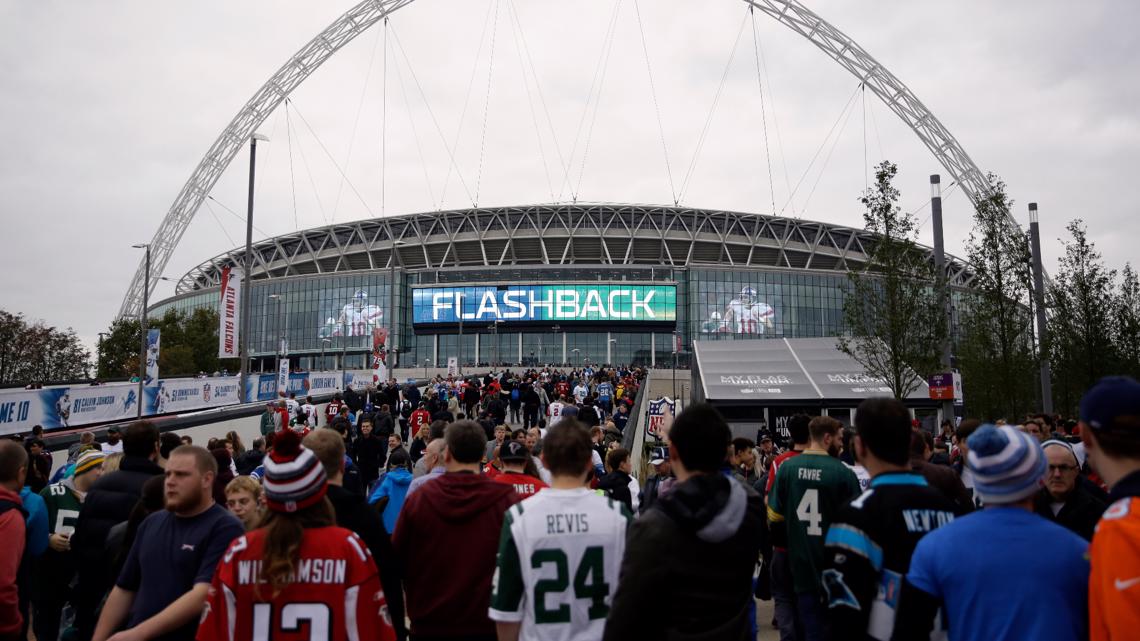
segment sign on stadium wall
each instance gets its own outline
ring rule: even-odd
[[[485,324],[499,321],[506,324],[603,323],[608,325],[635,324],[676,324],[676,286],[618,283],[567,283],[555,285],[500,285],[449,287],[422,287],[413,290],[413,324],[418,328],[465,323]]]

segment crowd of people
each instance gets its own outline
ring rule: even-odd
[[[1140,383],[1123,377],[1105,378],[1083,396],[1078,421],[1036,415],[1017,421],[945,423],[937,433],[924,432],[901,402],[875,397],[859,405],[851,428],[828,416],[794,416],[784,437],[762,431],[755,441],[736,435],[716,409],[698,402],[665,422],[662,442],[646,444],[647,479],[641,477],[623,443],[644,370],[601,367],[583,370],[532,369],[384,384],[338,395],[320,416],[312,399],[285,398],[267,407],[250,449],[232,431],[201,446],[142,420],[98,443],[85,434],[54,475],[41,436],[0,445],[0,639],[59,641],[366,639],[752,639],[769,624],[782,641],[841,639],[1130,639],[1140,630]],[[774,621],[757,620],[757,599],[774,601]]]

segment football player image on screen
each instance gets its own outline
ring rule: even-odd
[[[741,291],[738,297],[730,301],[723,316],[724,321],[730,332],[740,334],[762,334],[773,327],[774,311],[772,307],[767,304],[757,300],[757,290],[747,285]]]
[[[368,294],[366,290],[357,290],[354,294],[351,301],[343,307],[338,318],[328,317],[319,337],[338,337],[342,336],[353,337],[371,335],[374,328],[381,322],[383,315],[381,308],[368,302]]]
[[[722,314],[718,311],[714,311],[709,314],[709,319],[703,322],[701,326],[701,333],[706,334],[728,333],[730,331],[728,326],[725,322]]]

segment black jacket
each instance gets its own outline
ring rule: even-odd
[[[606,492],[606,494],[615,500],[622,502],[632,514],[632,495],[629,484],[632,479],[630,475],[620,470],[614,470],[603,477],[599,480],[597,488]]]
[[[1034,509],[1037,514],[1064,527],[1077,534],[1086,540],[1091,541],[1095,528],[1107,506],[1103,501],[1087,492],[1078,484],[1059,512],[1054,516],[1051,506],[1053,499],[1046,489],[1042,488],[1034,499]]]
[[[387,439],[380,439],[374,431],[371,436],[358,438],[354,443],[352,457],[360,470],[362,478],[366,484],[378,478],[380,468],[384,462],[388,446]]]
[[[371,416],[373,427],[373,434],[385,441],[394,431],[394,420],[390,412],[378,411]]]
[[[605,627],[604,640],[613,641],[629,639],[746,640],[750,634],[748,611],[752,596],[752,575],[759,556],[760,533],[765,514],[761,496],[721,474],[705,474],[675,485],[674,489],[630,525],[618,586]]]
[[[162,468],[147,458],[126,457],[121,460],[120,469],[98,479],[86,495],[71,542],[78,569],[78,585],[73,605],[76,610],[76,624],[81,638],[90,638],[94,631],[96,608],[113,584],[111,565],[114,554],[108,554],[105,545],[109,531],[117,524],[126,521],[141,497],[142,486],[153,476],[164,474]]]
[[[71,543],[72,548],[82,553],[94,553],[95,558],[100,556],[109,530],[116,524],[127,520],[141,495],[142,487],[152,476],[164,474],[162,468],[148,459],[133,457],[124,457],[121,462],[119,470],[102,477],[93,484],[85,498]]]
[[[255,469],[263,463],[266,453],[263,451],[250,449],[243,453],[235,462],[237,469],[238,475],[249,475]]]
[[[402,641],[408,637],[405,625],[403,592],[397,564],[388,533],[378,512],[369,507],[364,496],[350,492],[340,486],[329,485],[327,495],[335,510],[337,525],[355,532],[368,547],[377,565],[392,622],[396,629],[397,638]]]

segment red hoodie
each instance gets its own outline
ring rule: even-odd
[[[24,516],[20,509],[10,509],[0,514],[0,541],[4,541],[0,548],[0,638],[18,637],[23,625],[23,620],[19,610],[19,598],[16,580],[23,555],[26,541],[26,528]],[[23,506],[19,494],[0,486],[0,500],[10,502],[18,506]]]
[[[512,486],[495,482],[477,473],[445,473],[406,498],[393,534],[392,543],[397,557],[404,563],[404,584],[412,636],[496,636],[495,624],[487,617],[500,534],[506,510],[520,499]]]

